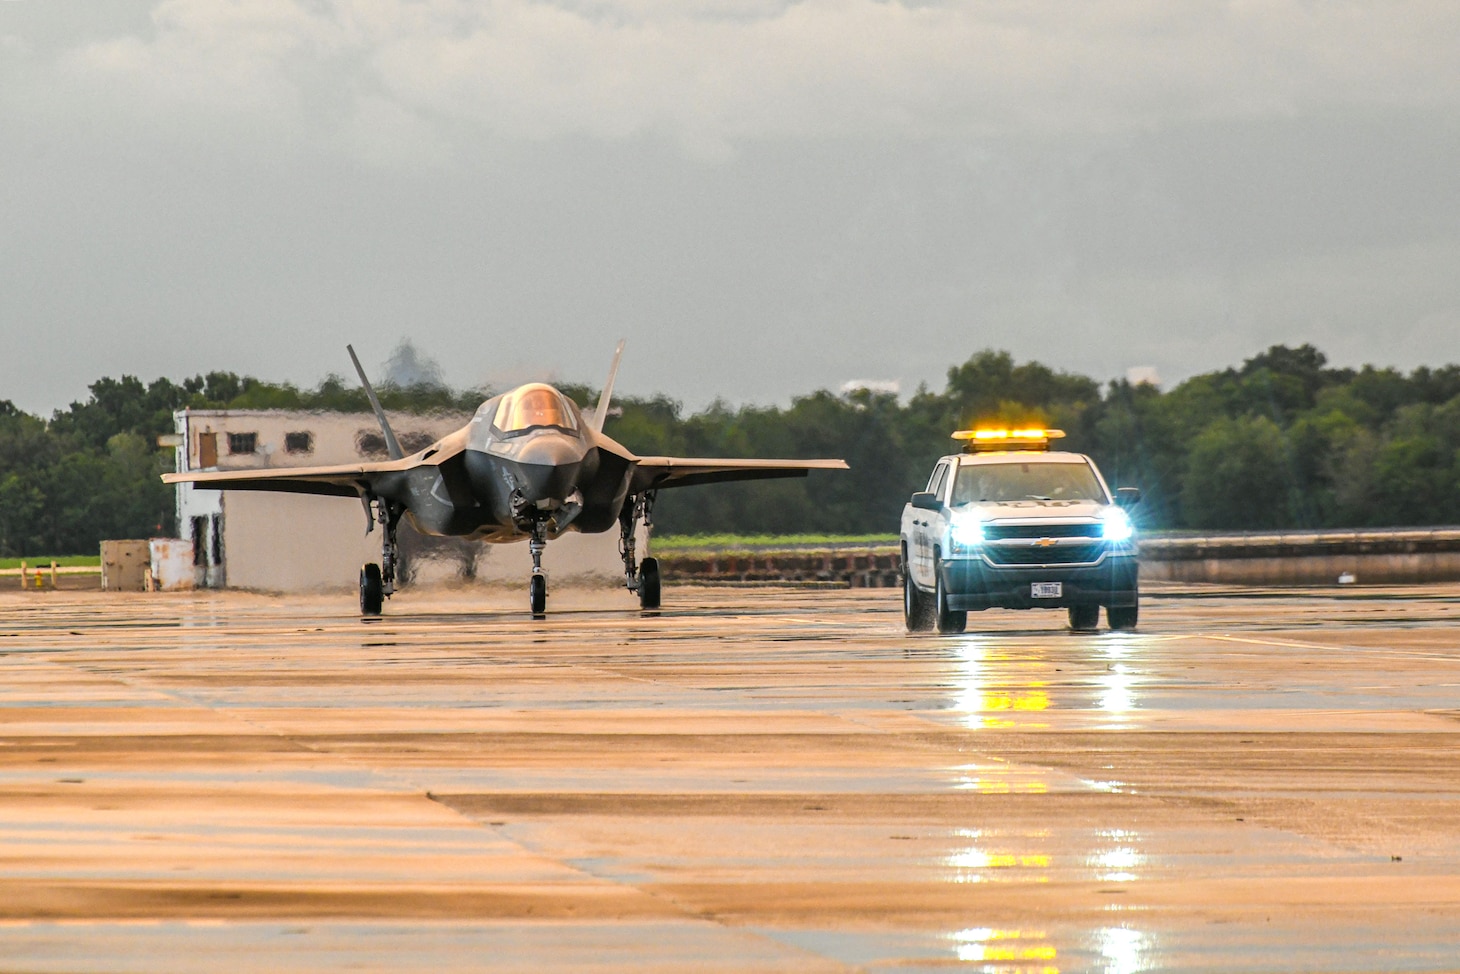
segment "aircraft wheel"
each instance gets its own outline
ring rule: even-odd
[[[905,568],[903,574],[903,594],[905,626],[908,632],[924,632],[931,629],[933,622],[928,597],[918,589],[910,576],[910,572]]]
[[[1137,627],[1138,619],[1138,605],[1122,607],[1111,606],[1107,608],[1107,619],[1112,630],[1132,630]]]
[[[941,634],[955,634],[964,632],[967,624],[967,611],[954,611],[948,607],[946,590],[940,561],[935,559],[935,580],[934,609],[935,629]]]
[[[539,618],[545,616],[547,592],[546,576],[542,574],[532,574],[530,578],[530,607],[532,615]]]
[[[650,610],[660,608],[661,602],[661,580],[659,566],[657,559],[652,557],[645,557],[640,564],[638,593],[642,609]]]
[[[1069,627],[1072,631],[1083,632],[1092,632],[1098,628],[1099,618],[1099,605],[1078,605],[1068,607],[1067,611]]]
[[[384,599],[382,576],[380,566],[374,563],[367,563],[362,568],[360,574],[360,608],[362,615],[372,616],[381,614]]]

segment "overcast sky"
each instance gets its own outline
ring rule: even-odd
[[[713,398],[768,403],[858,378],[942,387],[946,368],[989,346],[1104,379],[1153,365],[1165,382],[1236,363],[1273,343],[1316,343],[1338,365],[1460,362],[1460,3],[1218,2],[614,0],[0,0],[0,398],[42,413],[81,397],[99,375],[182,376],[222,368],[307,385],[350,367],[342,346],[352,341],[369,368],[409,335],[458,387],[544,376],[599,384],[617,339],[629,339],[618,388],[627,393],[667,392],[695,409]]]

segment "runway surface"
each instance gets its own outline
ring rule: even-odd
[[[1169,590],[1146,595],[1139,632],[1071,635],[1056,612],[974,614],[964,636],[904,635],[896,592],[667,588],[663,613],[641,616],[621,591],[555,591],[546,621],[526,618],[521,592],[403,592],[377,623],[357,619],[349,596],[0,594],[0,971],[824,971],[1455,970],[1460,957],[1460,587],[1284,593]]]

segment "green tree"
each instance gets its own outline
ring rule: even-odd
[[[1378,449],[1373,459],[1374,496],[1368,518],[1369,523],[1386,525],[1452,523],[1460,518],[1460,406],[1460,397],[1439,408],[1422,403],[1402,407],[1397,413],[1389,436]]]
[[[923,485],[935,459],[955,449],[951,431],[982,421],[1044,422],[1067,430],[1062,447],[1092,455],[1113,485],[1138,485],[1146,498],[1136,514],[1146,528],[1222,529],[1460,522],[1460,367],[1333,369],[1316,348],[1276,346],[1232,367],[1193,376],[1168,391],[1116,381],[1102,389],[1094,380],[986,349],[949,369],[943,390],[920,387],[906,400],[865,391],[839,395],[823,390],[796,397],[787,408],[715,404],[691,416],[669,398],[619,396],[605,432],[642,455],[846,457],[852,469],[845,473],[663,492],[657,513],[660,529],[674,533],[740,531],[892,532],[907,495]],[[219,370],[180,381],[101,378],[89,387],[89,397],[41,421],[0,400],[0,554],[41,555],[93,551],[101,537],[142,537],[171,530],[173,495],[156,477],[171,466],[172,451],[155,447],[157,434],[171,432],[179,408],[269,408],[366,412],[369,402],[356,383],[331,374],[311,390]],[[479,390],[453,391],[434,381],[378,389],[387,409],[472,411],[487,394]],[[583,406],[595,406],[598,392],[585,384],[563,387]]]
[[[1288,480],[1284,473],[1286,446],[1281,428],[1267,417],[1230,418],[1217,418],[1192,442],[1182,492],[1183,518],[1189,526],[1204,529],[1269,529],[1291,525]]]
[[[1133,385],[1121,379],[1110,384],[1103,401],[1090,408],[1088,430],[1081,437],[1083,450],[1094,456],[1110,486],[1139,486],[1143,494],[1142,503],[1132,512],[1144,530],[1157,529],[1182,524],[1181,503],[1188,439],[1168,407],[1170,399],[1150,384]]]

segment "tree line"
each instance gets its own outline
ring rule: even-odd
[[[924,484],[935,459],[955,449],[950,432],[979,422],[1053,425],[1067,431],[1060,447],[1094,456],[1112,485],[1139,486],[1145,498],[1137,513],[1144,529],[1236,530],[1460,524],[1460,366],[1422,367],[1406,374],[1393,368],[1330,368],[1318,349],[1277,345],[1235,367],[1195,376],[1168,390],[1121,380],[1106,383],[988,349],[949,369],[942,391],[921,387],[908,398],[867,390],[838,394],[823,390],[793,399],[790,407],[714,404],[694,414],[667,397],[620,397],[604,430],[635,452],[652,455],[842,457],[852,469],[791,480],[752,482],[661,492],[654,514],[660,533],[894,533],[905,498]],[[0,399],[0,557],[94,552],[101,538],[174,535],[174,494],[157,476],[173,468],[173,450],[156,446],[158,435],[173,432],[173,411],[184,408],[369,411],[363,391],[332,374],[312,390],[218,371],[182,381],[102,378],[89,387],[90,397],[42,420]],[[386,385],[379,392],[388,410],[473,410],[488,393],[429,384]],[[565,384],[563,390],[581,404],[596,403],[596,389]]]

